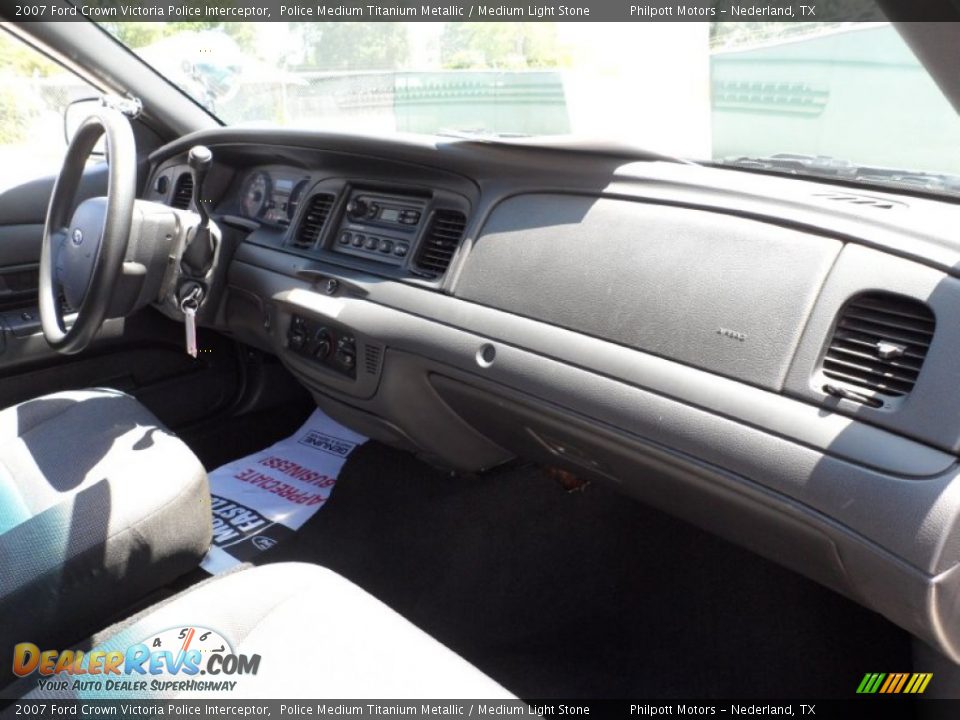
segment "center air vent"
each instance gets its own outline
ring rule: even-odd
[[[915,299],[883,292],[862,293],[850,300],[841,313],[836,330],[823,362],[823,373],[831,379],[888,396],[899,397],[907,395],[914,387],[934,334],[935,318],[928,305]]]
[[[183,172],[177,179],[172,198],[170,202],[171,207],[179,209],[187,209],[192,201],[193,193],[193,175],[189,172]]]
[[[420,245],[415,262],[417,268],[437,276],[442,275],[447,269],[463,237],[466,224],[466,218],[464,214],[458,211],[450,210],[437,210],[432,217],[431,222]]]
[[[335,195],[327,193],[322,193],[312,196],[307,206],[301,222],[297,229],[293,239],[290,244],[293,248],[308,249],[315,247],[335,201]]]

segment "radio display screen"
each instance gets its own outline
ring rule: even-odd
[[[397,208],[383,208],[380,213],[379,218],[380,219],[386,222],[399,222],[400,212]]]

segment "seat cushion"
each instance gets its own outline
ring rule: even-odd
[[[84,648],[123,652],[143,641],[154,650],[170,649],[175,655],[182,645],[179,631],[195,629],[193,648],[209,629],[223,637],[234,654],[260,655],[257,674],[172,676],[175,680],[237,681],[233,689],[175,692],[143,690],[77,691],[69,684],[64,691],[27,690],[37,679],[14,686],[19,696],[35,698],[137,698],[210,697],[295,699],[512,698],[503,687],[368,593],[336,573],[318,566],[298,563],[278,563],[218,576],[87,641]],[[117,679],[140,680],[142,676],[121,676]],[[206,667],[208,651],[199,667]],[[219,637],[206,639],[219,645]],[[481,620],[466,617],[465,622]]]
[[[135,399],[119,391],[99,389],[49,395],[0,411],[0,645],[5,649],[25,640],[50,645],[78,642],[140,598],[196,566],[209,546],[211,531],[209,493],[204,468],[191,451]]]

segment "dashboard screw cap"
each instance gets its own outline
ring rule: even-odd
[[[327,295],[332,295],[336,293],[339,287],[339,282],[335,279],[328,279],[326,283],[325,291]]]

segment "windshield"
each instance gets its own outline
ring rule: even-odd
[[[512,137],[559,135],[611,140],[665,154],[755,168],[960,193],[960,118],[892,25],[878,22],[644,23],[457,22],[151,23],[101,23],[104,28],[227,125],[282,126],[353,132]]]

